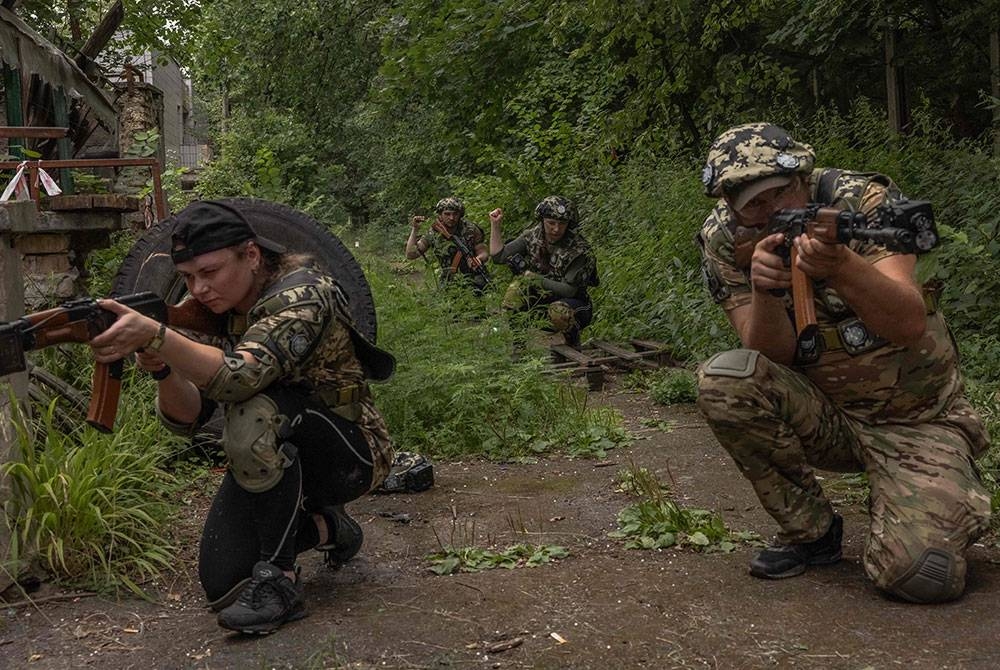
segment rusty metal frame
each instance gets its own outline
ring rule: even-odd
[[[67,137],[69,128],[60,127],[45,127],[37,126],[33,127],[17,126],[0,126],[0,138],[15,139],[29,138],[34,139],[58,139]]]
[[[40,196],[38,185],[38,169],[44,163],[44,168],[60,169],[64,168],[71,169],[103,168],[114,167],[150,167],[153,184],[153,196],[158,220],[162,221],[167,217],[166,204],[162,190],[161,169],[158,159],[148,158],[110,158],[108,159],[77,159],[55,160],[0,161],[0,170],[15,170],[24,162],[28,170],[29,176],[28,181],[31,198],[38,204]]]

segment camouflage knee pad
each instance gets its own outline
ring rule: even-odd
[[[523,309],[527,304],[527,288],[520,279],[516,279],[510,283],[505,291],[501,304],[503,309],[515,311]]]
[[[947,551],[935,548],[927,548],[906,570],[902,575],[891,584],[884,588],[888,592],[914,603],[936,603],[954,600],[963,594],[965,583],[966,562],[964,558]]]
[[[571,331],[576,327],[575,310],[568,304],[560,301],[556,301],[548,305],[547,311],[549,319],[555,331],[563,333]]]
[[[289,419],[281,413],[273,400],[265,395],[257,395],[244,402],[231,405],[227,410],[221,443],[229,461],[229,467],[238,485],[250,492],[257,493],[269,490],[279,483],[285,469],[291,465],[295,456],[293,446],[284,441],[290,434]]]

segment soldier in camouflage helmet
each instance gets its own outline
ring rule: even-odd
[[[465,276],[472,284],[477,294],[482,294],[489,277],[483,269],[488,258],[484,232],[481,227],[466,220],[464,204],[456,197],[447,197],[439,200],[435,207],[436,218],[429,232],[418,237],[421,224],[426,221],[427,217],[411,216],[411,230],[405,246],[405,254],[408,259],[414,259],[425,254],[428,250],[432,251],[440,267],[440,284],[444,285],[457,275]],[[464,246],[474,254],[469,258],[452,239],[454,235],[465,241]]]
[[[797,266],[814,282],[818,336],[798,342],[782,233],[770,234],[765,227],[774,211],[813,202],[878,215],[877,206],[901,197],[894,183],[883,175],[814,168],[813,150],[773,124],[755,123],[730,128],[712,143],[702,176],[707,195],[720,198],[698,234],[709,293],[724,310],[745,348],[719,353],[701,365],[698,403],[711,427],[780,528],[778,543],[754,556],[749,569],[754,576],[773,579],[799,575],[810,566],[834,563],[841,558],[842,521],[824,492],[813,469],[866,472],[870,485],[870,529],[863,557],[865,572],[878,588],[912,602],[940,602],[960,597],[965,587],[966,550],[988,526],[991,506],[973,461],[988,447],[983,424],[964,396],[957,355],[943,319],[914,277],[915,258],[872,242],[830,244],[802,235],[793,240]]]
[[[491,229],[490,251],[493,262],[509,264],[518,275],[505,292],[503,307],[508,310],[545,309],[553,330],[562,333],[567,344],[579,347],[581,330],[591,322],[594,310],[587,289],[598,285],[596,261],[589,244],[578,229],[578,219],[575,203],[561,196],[548,196],[535,207],[536,224],[526,229],[516,239],[504,244],[502,236],[503,210],[498,208],[490,212]]]
[[[157,413],[168,429],[189,436],[221,406],[225,411],[222,445],[230,464],[207,518],[200,547],[199,572],[201,583],[222,627],[247,633],[267,633],[306,614],[295,563],[298,554],[309,549],[323,550],[329,563],[345,562],[361,548],[362,528],[345,511],[343,506],[382,483],[393,457],[386,425],[374,405],[365,379],[387,379],[394,365],[391,356],[373,346],[356,330],[346,307],[346,297],[333,278],[315,269],[307,257],[289,253],[280,245],[257,235],[239,211],[217,201],[192,203],[173,218],[172,258],[193,299],[212,313],[229,317],[225,334],[216,340],[190,338],[111,300],[100,304],[119,316],[111,328],[91,342],[98,362],[109,363],[136,352],[139,366],[151,372],[158,383]]]

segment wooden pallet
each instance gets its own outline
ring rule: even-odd
[[[663,366],[675,366],[680,364],[673,358],[667,345],[656,341],[633,339],[629,341],[633,349],[629,350],[619,345],[599,340],[591,340],[583,344],[579,350],[563,344],[555,344],[550,347],[551,363],[548,369],[554,373],[567,373],[573,376],[582,376],[586,378],[589,390],[602,390],[605,382],[605,373],[612,370],[656,369]]]

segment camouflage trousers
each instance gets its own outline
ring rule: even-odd
[[[540,311],[544,306],[552,331],[564,333],[577,333],[591,323],[593,316],[593,306],[589,299],[569,298],[561,298],[541,290],[532,284],[516,277],[506,289],[501,305],[503,309],[514,312],[527,310]]]
[[[843,472],[866,471],[870,485],[870,528],[863,559],[865,571],[877,587],[916,600],[901,592],[902,585],[925,561],[924,552],[944,552],[950,565],[940,601],[956,597],[964,590],[966,568],[965,551],[989,526],[990,500],[979,478],[969,437],[946,420],[950,412],[970,410],[963,397],[933,421],[916,424],[867,424],[846,415],[804,376],[761,355],[743,377],[715,373],[709,359],[699,372],[699,405],[714,433],[753,487],[765,510],[777,521],[781,530],[779,537],[785,543],[802,543],[820,538],[832,522],[833,509],[816,476],[814,468]]]

